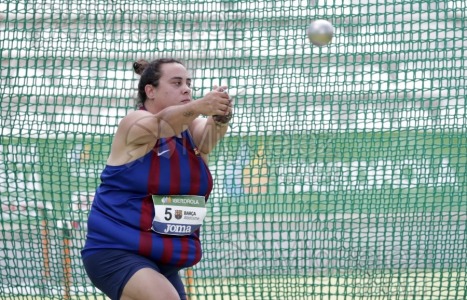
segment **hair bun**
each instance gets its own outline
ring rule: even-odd
[[[141,75],[144,71],[145,69],[148,65],[149,64],[148,61],[144,60],[145,59],[141,59],[133,63],[133,68],[136,74]]]

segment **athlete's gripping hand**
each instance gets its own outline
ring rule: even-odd
[[[233,110],[232,99],[229,95],[229,105],[225,111],[224,110],[224,114],[217,115],[213,115],[212,117],[214,121],[217,126],[224,127],[228,126],[229,121],[231,120],[233,115],[232,112]],[[226,86],[222,86],[220,87],[214,86],[214,90],[220,91],[225,93],[228,94],[227,92],[227,88]]]
[[[228,113],[231,109],[231,103],[229,95],[224,91],[228,88],[225,86],[220,87],[214,86],[214,89],[206,94],[204,97],[196,101],[198,105],[198,108],[201,114],[208,116],[219,115],[224,115]]]

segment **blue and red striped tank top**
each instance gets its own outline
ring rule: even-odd
[[[88,231],[85,245],[82,251],[83,258],[100,250],[111,249],[119,249],[131,251],[148,257],[156,262],[181,267],[191,266],[200,261],[202,255],[199,237],[199,229],[190,235],[182,236],[173,236],[160,234],[151,230],[152,223],[154,216],[154,207],[151,195],[193,195],[204,196],[207,200],[212,188],[212,179],[210,171],[198,151],[188,131],[183,131],[180,137],[163,138],[158,140],[153,149],[143,157],[124,165],[118,166],[106,166],[101,175],[101,183],[96,192],[88,220]]]

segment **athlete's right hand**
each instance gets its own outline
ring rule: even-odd
[[[216,87],[216,89],[212,91],[207,93],[204,97],[195,101],[201,114],[208,116],[217,115],[223,115],[227,113],[231,106],[230,98],[228,94],[220,89]],[[224,91],[227,87],[223,88]]]

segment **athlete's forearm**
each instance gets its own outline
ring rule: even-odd
[[[203,128],[201,130],[201,137],[200,141],[198,145],[199,150],[203,153],[208,154],[211,152],[218,143],[225,135],[228,130],[228,123],[222,124],[216,122],[213,117],[207,118]]]
[[[179,134],[188,128],[191,123],[198,117],[200,116],[201,112],[197,107],[197,103],[194,101],[184,105],[171,106],[161,111],[154,116],[159,124],[160,133],[159,137],[170,137]]]

